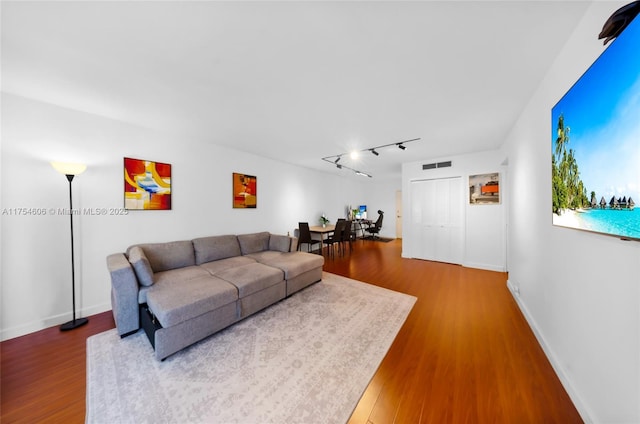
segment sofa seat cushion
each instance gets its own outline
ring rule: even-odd
[[[146,293],[147,303],[163,327],[169,327],[175,325],[234,302],[238,299],[238,290],[232,285],[221,279],[207,273],[205,275],[181,281],[170,279],[161,282],[157,281]]]
[[[271,261],[273,261],[281,257],[285,253],[279,251],[269,250],[260,252],[252,253],[245,256],[246,257],[256,261],[260,263],[266,264]]]
[[[324,257],[320,255],[303,252],[282,252],[266,251],[247,255],[259,262],[266,265],[281,269],[284,273],[286,279],[291,279],[306,272],[324,265]]]
[[[187,266],[189,267],[180,268],[167,271],[159,272],[154,275],[156,283],[169,282],[177,282],[184,281],[204,276],[210,275],[206,270],[201,267],[197,266]]]
[[[280,269],[272,267],[255,262],[254,263],[228,269],[216,273],[215,276],[223,279],[237,287],[240,299],[251,294],[285,281],[283,273]]]
[[[154,277],[157,283],[172,283],[179,282],[201,277],[205,277],[210,274],[205,270],[197,266],[189,266],[191,267],[182,268],[156,273]],[[140,287],[138,295],[138,300],[139,304],[147,303],[147,294],[149,291],[150,287]]]
[[[252,258],[244,256],[239,256],[230,258],[218,260],[201,264],[200,267],[204,269],[208,272],[213,275],[231,268],[256,263],[256,260]]]

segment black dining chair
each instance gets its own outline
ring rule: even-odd
[[[324,240],[324,243],[327,244],[329,256],[335,257],[335,246],[338,245],[338,252],[340,253],[343,249],[342,242],[343,244],[344,229],[346,225],[346,221],[343,219],[338,219],[335,225],[334,231],[328,238]]]
[[[308,252],[311,252],[314,245],[318,244],[320,252],[321,253],[322,246],[320,240],[312,239],[310,230],[308,222],[300,222],[298,227],[299,231],[299,237],[297,250],[301,250],[301,244],[307,244]]]
[[[355,240],[356,234],[353,228],[353,220],[345,220],[345,226],[343,232],[342,245],[343,243],[343,253],[348,243],[350,253],[353,249],[352,242]]]
[[[365,229],[366,232],[370,234],[367,238],[374,239],[377,237],[379,238],[379,234],[382,227],[383,218],[384,216],[384,212],[380,210],[377,211],[379,215],[375,223],[371,226]]]

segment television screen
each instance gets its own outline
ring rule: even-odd
[[[572,228],[629,239],[640,240],[640,205],[636,206],[640,198],[640,18],[636,18],[609,46],[552,109],[552,213],[554,225]]]

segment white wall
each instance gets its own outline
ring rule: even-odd
[[[73,179],[74,209],[96,208],[119,209],[123,204],[123,157],[130,157],[172,163],[172,211],[131,211],[126,215],[94,216],[85,214],[75,215],[77,309],[85,316],[110,309],[110,281],[106,266],[106,255],[122,251],[134,243],[188,239],[204,235],[243,233],[265,230],[280,234],[293,233],[299,220],[317,224],[321,213],[325,213],[333,220],[344,215],[348,204],[377,204],[379,198],[394,198],[395,186],[386,196],[379,191],[375,182],[344,178],[176,136],[162,134],[128,124],[3,93],[2,98],[1,204],[2,208],[1,335],[3,340],[71,320],[71,269],[69,216],[51,213],[49,209],[68,208],[68,181],[49,165],[52,160],[85,162],[88,166],[87,171]],[[232,171],[258,176],[258,206],[256,210],[232,208]],[[45,211],[45,215],[15,215],[10,212],[19,208],[31,208]]]
[[[373,221],[377,220],[378,215],[377,211],[381,209],[384,213],[383,224],[380,233],[380,237],[396,238],[396,206],[395,201],[396,191],[401,189],[401,182],[399,178],[396,180],[376,183],[372,180],[365,186],[366,190],[366,202],[360,204],[366,204],[368,209],[368,218]]]
[[[615,238],[552,226],[551,207],[551,108],[591,64],[604,49],[597,36],[605,21],[622,3],[594,2],[564,48],[507,139],[505,149],[509,158],[510,191],[509,226],[509,285],[569,393],[585,420],[602,423],[640,423],[640,290],[640,243],[622,241]]]
[[[506,206],[508,199],[505,188],[508,184],[507,171],[506,167],[502,164],[505,160],[505,154],[499,150],[475,153],[438,158],[434,158],[403,164],[402,173],[403,199],[403,206],[405,221],[403,228],[403,257],[411,257],[415,256],[411,250],[413,234],[409,230],[410,226],[406,220],[410,218],[410,183],[414,181],[455,177],[462,177],[465,196],[464,219],[464,249],[462,266],[498,271],[506,271]],[[470,205],[468,199],[468,183],[470,175],[486,174],[500,172],[501,201],[498,205]],[[425,170],[421,169],[423,164],[437,163],[444,161],[452,161],[452,167]]]

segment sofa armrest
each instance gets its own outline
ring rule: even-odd
[[[107,266],[110,273],[112,286],[111,295],[112,308],[115,322],[118,330],[118,334],[123,337],[137,331],[140,327],[138,297],[139,285],[132,267],[125,255],[121,253],[109,255],[107,258]]]

